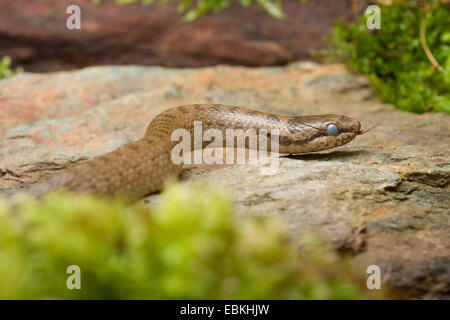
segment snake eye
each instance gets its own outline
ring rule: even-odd
[[[331,136],[335,136],[339,135],[339,131],[338,127],[334,124],[329,124],[327,127],[327,134]]]

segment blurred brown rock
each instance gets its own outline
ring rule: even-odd
[[[117,5],[111,0],[105,0],[99,5],[92,4],[92,0],[0,0],[0,57],[7,55],[17,64],[29,71],[39,72],[63,70],[95,65],[116,65],[121,64],[160,65],[174,67],[195,67],[222,64],[236,64],[250,66],[280,65],[296,60],[310,57],[312,52],[325,47],[324,36],[334,22],[350,20],[352,12],[351,0],[332,0],[308,1],[305,5],[296,0],[284,0],[283,5],[287,18],[283,21],[273,18],[256,5],[247,8],[234,4],[218,14],[211,14],[186,24],[176,12],[176,3],[144,5]],[[66,7],[75,3],[81,7],[81,30],[67,30],[66,25]]]

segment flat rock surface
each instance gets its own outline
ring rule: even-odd
[[[77,71],[46,74],[24,74],[0,82],[0,191],[8,194],[78,162],[104,153],[142,136],[149,121],[156,115],[167,108],[189,103],[218,103],[243,106],[271,113],[297,115],[336,113],[355,117],[367,128],[381,121],[379,126],[345,146],[320,153],[280,157],[278,171],[273,175],[262,175],[260,170],[266,163],[209,168],[205,166],[191,167],[182,174],[183,183],[200,182],[229,189],[233,195],[238,213],[278,217],[286,223],[295,237],[303,230],[315,231],[330,240],[337,251],[352,255],[356,266],[364,271],[371,264],[380,265],[384,282],[419,297],[450,298],[450,115],[432,113],[419,115],[402,112],[378,100],[364,77],[352,74],[343,65],[319,65],[308,61],[281,67],[251,68],[222,66],[198,69],[172,69],[157,67],[94,67]],[[161,196],[153,195],[144,200],[150,203],[157,202]]]

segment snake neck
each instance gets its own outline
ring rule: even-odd
[[[350,118],[336,115],[331,115],[296,117],[274,115],[234,106],[200,104],[182,106],[167,110],[154,118],[150,123],[143,138],[154,139],[159,139],[169,144],[176,140],[189,138],[191,141],[189,149],[191,150],[212,147],[226,147],[252,149],[268,151],[279,153],[295,154],[325,150],[342,145],[350,141],[356,136],[354,132],[344,132],[336,137],[324,136],[324,130],[317,129],[316,125],[322,125],[330,121],[349,121]]]

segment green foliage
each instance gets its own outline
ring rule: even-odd
[[[363,16],[357,23],[348,26],[341,24],[336,25],[332,30],[331,39],[331,49],[325,53],[333,60],[346,62],[354,69],[367,75],[383,101],[390,103],[401,109],[419,113],[432,109],[437,112],[450,112],[450,10],[449,5],[440,0],[424,1],[394,0],[391,5],[379,4],[381,11],[381,29],[372,31],[366,29],[366,20]],[[426,43],[436,60],[443,68],[442,73],[436,70],[425,53],[423,44],[420,40],[420,27],[426,18]]]
[[[217,192],[174,185],[163,193],[163,200],[157,209],[151,210],[140,205],[128,207],[118,200],[107,201],[80,195],[52,194],[40,200],[16,197],[14,205],[9,204],[6,200],[0,201],[0,299],[24,298],[29,299],[89,299],[128,299],[132,298],[169,299],[187,298],[192,299],[240,298],[265,299],[295,298],[306,299],[355,299],[368,297],[368,293],[354,275],[346,262],[330,256],[322,245],[314,242],[307,247],[313,249],[301,251],[289,241],[281,225],[271,220],[234,215],[229,201]],[[66,286],[66,268],[70,265],[78,265],[81,270],[81,290],[68,290]]]
[[[12,62],[10,57],[6,56],[0,60],[0,79],[4,78],[8,78],[11,77],[16,74],[22,72],[22,69],[18,68],[15,71],[10,68]]]
[[[254,1],[268,13],[274,17],[280,19],[284,19],[285,15],[282,9],[282,0],[178,0],[178,13],[183,14],[185,21],[191,21],[205,14],[212,12],[218,12],[228,7],[233,2],[237,2],[246,7],[250,6]],[[156,1],[154,0],[116,0],[117,3],[122,4],[131,4],[140,2],[145,5],[148,5]],[[159,0],[163,3],[167,3],[171,0]],[[94,3],[99,3],[103,0],[93,0]],[[300,0],[300,2],[304,3],[308,0]]]

